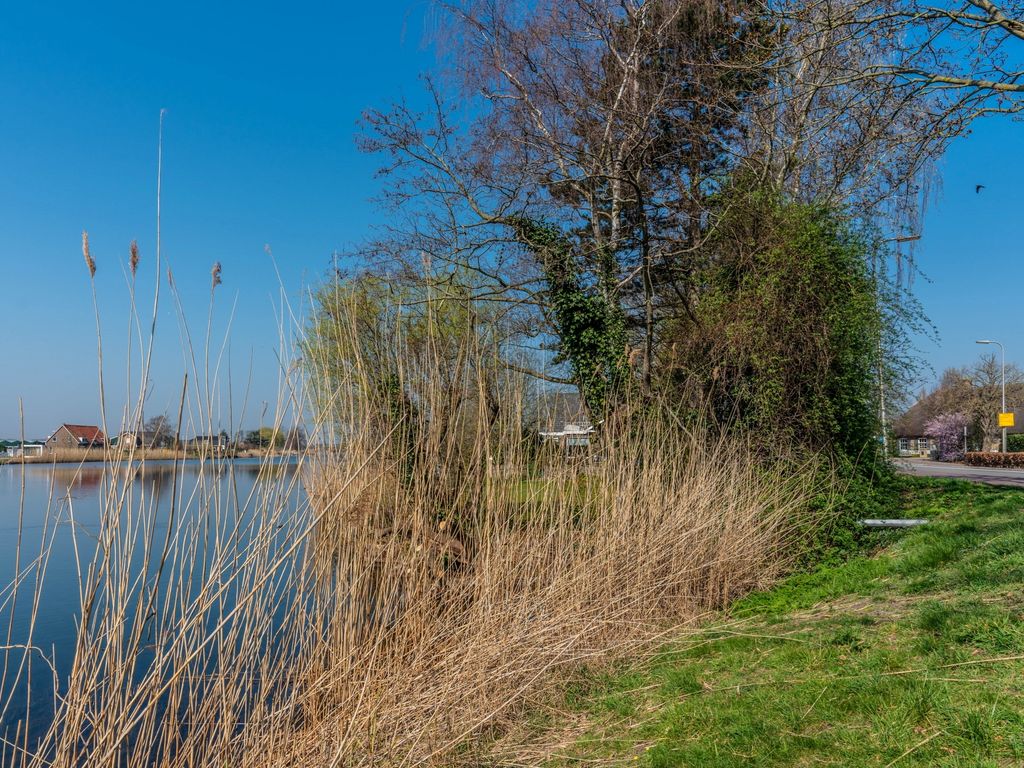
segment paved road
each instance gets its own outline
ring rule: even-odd
[[[898,471],[906,474],[931,477],[962,479],[987,484],[1024,488],[1024,470],[973,467],[957,464],[918,459],[901,459],[894,462]]]

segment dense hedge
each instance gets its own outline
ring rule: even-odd
[[[1001,467],[1024,468],[1024,453],[969,452],[965,455],[964,462],[969,465],[991,467]]]
[[[1024,452],[1024,434],[1010,434],[1008,437],[1008,451],[1013,452]]]

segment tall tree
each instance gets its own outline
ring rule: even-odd
[[[156,447],[168,445],[175,439],[175,430],[167,416],[163,414],[159,414],[149,418],[145,421],[144,428],[146,432],[151,433],[148,440],[149,445]]]
[[[670,292],[685,309],[692,305],[692,255],[706,230],[706,200],[740,159],[736,150],[745,125],[744,105],[763,84],[760,67],[767,44],[758,6],[748,1],[620,3],[596,0],[531,3],[493,0],[448,6],[456,41],[449,63],[463,85],[458,95],[471,106],[470,131],[457,131],[453,108],[438,91],[433,125],[422,122],[404,108],[370,114],[367,147],[391,156],[392,202],[418,205],[415,233],[402,232],[402,247],[475,269],[490,282],[493,296],[519,305],[523,332],[540,336],[566,324],[550,310],[550,293],[571,270],[580,303],[601,303],[624,320],[627,333],[603,338],[603,344],[620,343],[619,358],[636,361],[640,380],[650,387],[661,295]],[[587,362],[567,360],[592,409],[606,399],[587,392]],[[559,264],[535,235],[542,230],[559,241]],[[573,355],[560,338],[555,343],[569,359]],[[615,322],[607,324],[608,334],[619,334]]]
[[[840,30],[824,30],[812,8],[800,18],[751,0],[628,0],[467,0],[445,6],[451,43],[446,49],[445,88],[428,79],[434,107],[430,115],[416,115],[404,105],[368,114],[364,147],[387,156],[388,196],[401,222],[373,248],[409,265],[423,259],[475,274],[474,295],[508,305],[509,330],[554,354],[555,372],[534,369],[538,375],[558,380],[566,368],[592,411],[614,405],[624,382],[640,382],[647,391],[655,387],[662,331],[670,318],[698,318],[705,242],[726,210],[712,206],[727,180],[742,170],[752,172],[759,187],[801,203],[821,204],[856,219],[916,211],[930,162],[956,128],[933,116],[929,99],[891,83],[848,77],[864,69],[883,43],[847,40]]]

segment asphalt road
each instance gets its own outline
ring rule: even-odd
[[[941,462],[919,459],[901,459],[894,462],[897,471],[905,474],[929,477],[964,479],[975,482],[996,485],[1024,488],[1024,470],[972,467],[959,464]]]

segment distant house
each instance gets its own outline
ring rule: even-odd
[[[893,432],[899,456],[904,457],[929,457],[933,448],[932,442],[924,433],[924,426],[930,418],[926,401],[920,399],[893,423]]]
[[[536,425],[541,442],[557,444],[568,452],[583,450],[589,446],[594,428],[584,408],[580,396],[576,391],[567,391],[546,392],[538,398],[536,408]]]
[[[40,456],[43,454],[44,444],[40,442],[0,441],[0,455],[4,455],[9,458],[15,458],[29,456]]]
[[[186,448],[199,452],[214,452],[218,453],[226,451],[229,447],[230,443],[230,437],[226,434],[223,433],[215,435],[198,435],[186,442]]]
[[[111,442],[119,447],[124,447],[133,446],[136,448],[149,448],[164,447],[169,444],[171,438],[158,432],[139,430],[128,430],[121,433],[115,438]]]
[[[60,450],[69,450],[95,448],[100,448],[105,445],[106,439],[102,431],[97,426],[69,424],[64,423],[44,442],[44,452],[51,453]]]

